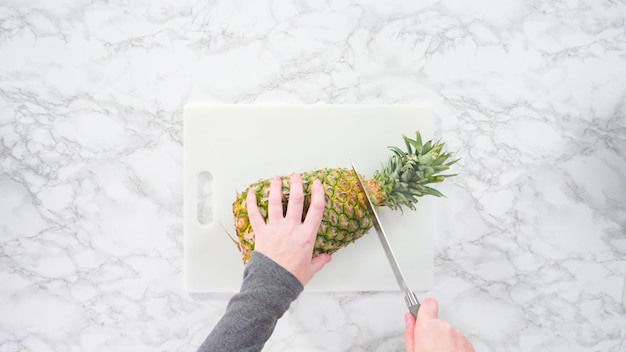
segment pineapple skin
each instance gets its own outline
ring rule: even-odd
[[[353,170],[342,168],[325,168],[302,173],[303,189],[305,197],[303,219],[307,212],[311,201],[310,189],[315,179],[320,180],[323,186],[325,195],[325,207],[323,217],[318,231],[313,253],[314,256],[323,253],[331,254],[360,238],[373,227],[373,220],[367,209],[367,199]],[[233,212],[238,240],[238,245],[244,263],[246,265],[254,248],[254,234],[249,221],[246,200],[249,189],[253,189],[257,199],[257,205],[262,216],[267,222],[270,179],[264,179],[251,184],[245,191],[237,195],[233,205]],[[384,201],[377,182],[373,180],[366,180],[365,184],[376,205],[382,205]],[[290,176],[281,176],[283,212],[286,212],[289,195],[289,182]]]

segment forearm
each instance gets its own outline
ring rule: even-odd
[[[244,272],[244,278],[240,292],[232,297],[224,315],[199,348],[199,352],[244,351],[260,351],[273,332],[277,321],[285,312],[291,303],[303,290],[302,284],[290,273],[267,257],[254,251],[251,259]]]

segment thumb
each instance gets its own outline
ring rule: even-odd
[[[432,319],[437,319],[438,315],[438,303],[435,299],[431,298],[426,298],[421,304],[419,308],[417,316],[417,320]]]
[[[310,267],[312,274],[316,274],[318,272],[328,263],[332,260],[332,259],[331,255],[324,253],[316,256],[312,258],[311,263],[311,267]]]

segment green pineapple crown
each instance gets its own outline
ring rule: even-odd
[[[415,211],[414,203],[418,203],[418,197],[429,195],[440,197],[444,196],[441,192],[427,185],[440,182],[449,177],[456,176],[456,174],[439,174],[458,161],[458,159],[447,161],[451,155],[443,150],[445,143],[429,141],[423,144],[420,133],[418,130],[414,140],[403,135],[407,151],[391,145],[389,149],[394,153],[383,167],[374,173],[374,178],[380,185],[381,191],[385,198],[384,205],[393,210],[402,209],[403,205]]]

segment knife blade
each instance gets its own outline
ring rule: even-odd
[[[372,217],[373,223],[383,248],[391,267],[397,282],[400,288],[404,293],[407,306],[414,318],[416,318],[420,303],[415,294],[409,288],[404,277],[391,247],[387,236],[382,226],[374,205],[360,176],[353,162],[351,162],[352,168],[356,175],[360,185],[365,195],[367,200],[366,204],[369,212]]]

